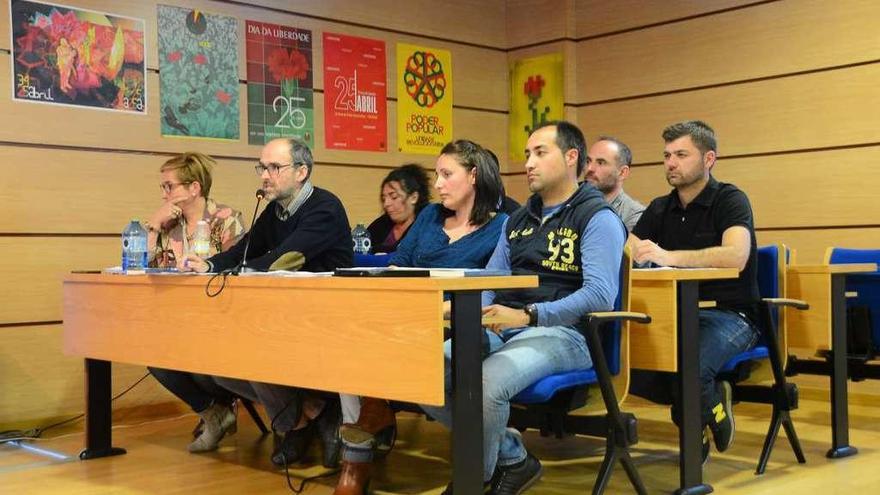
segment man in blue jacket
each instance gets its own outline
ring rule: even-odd
[[[521,435],[515,430],[507,428],[511,398],[537,380],[555,373],[590,368],[592,363],[582,331],[585,327],[585,315],[590,312],[611,310],[618,291],[620,266],[626,235],[625,227],[597,189],[589,184],[578,185],[578,180],[587,159],[585,140],[581,131],[571,123],[561,121],[548,124],[534,131],[527,141],[525,169],[531,196],[525,205],[510,216],[488,265],[488,269],[510,270],[515,274],[539,275],[539,288],[483,292],[484,313],[507,322],[488,329],[489,353],[483,362],[484,480],[489,493],[497,495],[521,494],[539,480],[542,470],[540,462],[525,449]],[[427,412],[447,426],[451,426],[450,357],[447,351],[447,398],[445,407],[423,407]],[[454,488],[450,484],[444,493],[451,494]]]

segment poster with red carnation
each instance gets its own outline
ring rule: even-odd
[[[324,84],[324,115],[325,147],[329,149],[372,151],[387,151],[386,100],[387,89],[386,72],[386,53],[384,41],[324,32],[323,36]]]
[[[101,12],[33,1],[11,0],[10,8],[12,51],[13,100],[121,111],[146,114],[146,101],[144,46],[144,21]]]
[[[262,145],[273,139],[283,137],[293,137],[301,140],[311,147],[314,145],[314,129],[312,31],[248,20],[246,26],[247,93],[248,123],[248,144]]]

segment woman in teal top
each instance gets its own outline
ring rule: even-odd
[[[435,166],[437,176],[434,186],[441,203],[428,205],[419,215],[390,261],[390,265],[426,268],[484,268],[497,243],[507,216],[496,211],[503,189],[499,172],[490,155],[478,144],[465,140],[457,140],[449,143],[442,149]],[[346,448],[343,453],[343,468],[335,491],[335,495],[366,494],[377,434],[392,434],[395,427],[394,414],[385,400],[341,394],[344,423],[340,433]]]

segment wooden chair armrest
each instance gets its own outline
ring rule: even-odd
[[[782,306],[792,307],[799,310],[804,310],[809,309],[809,305],[806,301],[801,300],[786,298],[764,298],[763,301],[773,306],[778,307],[784,307]]]

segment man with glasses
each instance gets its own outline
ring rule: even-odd
[[[271,141],[264,146],[255,169],[262,181],[262,188],[269,203],[245,237],[230,249],[204,260],[190,254],[178,267],[182,270],[219,272],[235,268],[241,263],[247,244],[247,268],[263,271],[279,269],[313,271],[331,271],[339,267],[350,267],[353,263],[353,248],[346,212],[340,200],[330,192],[312,185],[310,178],[313,166],[311,150],[299,140],[282,138]],[[332,466],[338,462],[339,443],[336,434],[339,417],[338,402],[332,404],[308,395],[293,387],[224,378],[217,378],[220,385],[238,394],[263,404],[273,421],[276,432],[283,433],[283,439],[279,438],[272,456],[273,463],[279,466],[296,462],[302,458],[317,427],[324,442],[324,464]]]

